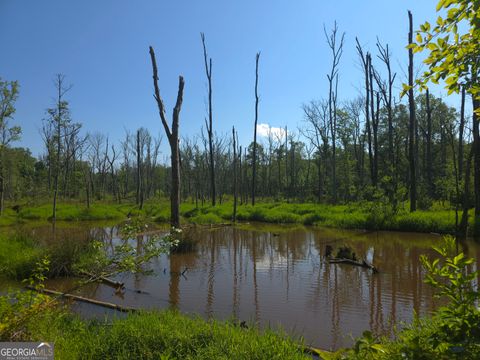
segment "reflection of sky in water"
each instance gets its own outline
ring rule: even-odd
[[[441,238],[431,235],[387,232],[373,233],[324,229],[252,225],[241,229],[227,227],[216,229],[196,229],[189,234],[200,241],[195,252],[168,256],[164,255],[148,264],[156,275],[125,274],[117,277],[126,283],[126,291],[119,295],[111,287],[101,284],[91,284],[81,290],[82,295],[127,306],[147,308],[177,308],[184,312],[222,319],[236,318],[257,323],[262,326],[282,325],[289,333],[304,336],[307,342],[323,348],[336,348],[353,344],[349,334],[359,336],[366,328],[384,334],[392,334],[394,325],[412,319],[414,311],[422,315],[432,310],[435,306],[430,288],[422,282],[424,272],[418,259],[421,254],[432,253],[429,247]],[[380,270],[380,274],[374,275],[368,270],[354,266],[327,264],[323,255],[327,244],[337,248],[342,245],[350,245],[359,258],[374,263]],[[98,239],[108,247],[118,243],[116,228],[89,228],[84,226],[56,232],[57,241],[63,237],[71,239]],[[85,316],[100,316],[111,311],[87,304],[75,304],[74,309]],[[50,281],[48,287],[68,290],[74,284],[69,278]],[[480,246],[468,243],[470,255],[480,258]],[[47,230],[36,229],[37,236],[52,236]]]

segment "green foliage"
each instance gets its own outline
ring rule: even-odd
[[[418,82],[422,89],[426,87],[426,82],[430,80],[434,83],[444,80],[449,93],[458,92],[463,85],[474,96],[479,97],[480,87],[478,83],[478,57],[480,53],[480,24],[478,18],[480,7],[479,2],[475,0],[439,0],[436,12],[444,10],[445,14],[439,15],[433,27],[428,21],[421,25],[416,37],[416,44],[411,44],[415,52],[428,49],[429,55],[424,61],[428,66],[428,70]]]
[[[179,241],[177,238],[180,230],[173,228],[167,236],[162,236],[154,234],[145,237],[143,233],[149,228],[141,218],[136,218],[128,222],[122,227],[120,232],[122,240],[120,244],[116,244],[112,252],[104,243],[97,241],[90,242],[88,251],[84,252],[78,262],[74,264],[75,271],[79,273],[88,273],[92,275],[92,280],[96,278],[115,275],[124,272],[139,273],[137,272],[146,273],[144,265],[154,258],[164,253],[168,253],[170,249],[178,245]]]
[[[21,128],[18,126],[9,127],[8,123],[15,113],[16,112],[15,103],[18,97],[19,85],[17,81],[5,81],[0,78],[0,140],[1,138],[0,148],[1,152],[8,146],[10,142],[19,140],[21,132]]]
[[[38,292],[44,288],[44,282],[47,278],[46,275],[49,271],[50,261],[47,256],[37,262],[30,277],[23,281],[26,285],[36,290],[10,292],[4,296],[0,296],[0,340],[20,340],[25,339],[26,333],[26,326],[30,323],[34,323],[36,318],[43,311],[48,311],[54,306],[54,302],[48,297]]]
[[[445,297],[448,301],[448,305],[441,307],[438,311],[438,315],[441,320],[440,327],[446,339],[438,339],[440,340],[462,343],[470,341],[475,338],[480,339],[480,312],[477,307],[477,303],[480,297],[479,293],[474,286],[474,282],[477,278],[479,274],[478,270],[473,272],[469,270],[470,265],[474,263],[474,259],[466,257],[464,253],[455,254],[455,239],[451,236],[445,238],[444,245],[433,248],[441,257],[430,262],[424,255],[421,258],[422,263],[427,272],[425,281],[437,290],[436,297]]]

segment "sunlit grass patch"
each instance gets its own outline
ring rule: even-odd
[[[51,339],[55,344],[55,354],[57,359],[104,359],[108,358],[123,359],[263,359],[310,359],[302,351],[298,343],[279,332],[270,330],[261,331],[253,327],[243,328],[232,322],[206,321],[196,316],[192,317],[169,311],[160,312],[143,312],[130,315],[123,319],[116,319],[106,326],[101,321],[83,321],[71,315],[46,314],[31,325],[32,340]]]

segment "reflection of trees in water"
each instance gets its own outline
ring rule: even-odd
[[[174,307],[181,307],[182,302],[210,316],[225,308],[236,318],[243,316],[241,320],[270,321],[273,307],[285,321],[300,322],[315,319],[314,330],[331,338],[335,345],[342,346],[345,336],[351,331],[358,333],[368,327],[376,333],[391,334],[395,323],[400,320],[407,320],[414,310],[421,315],[433,309],[436,304],[432,298],[432,290],[423,283],[424,272],[419,261],[420,254],[434,254],[427,247],[441,238],[424,235],[389,233],[367,233],[316,229],[293,229],[288,231],[278,230],[279,236],[275,236],[270,232],[262,232],[231,227],[224,227],[215,229],[198,228],[189,234],[199,242],[194,252],[160,257],[149,265],[159,273],[168,265],[160,263],[168,260],[170,275],[168,280],[169,304]],[[95,239],[103,242],[111,250],[118,241],[117,227],[91,228],[83,225],[66,228],[56,227],[56,241],[76,241],[80,243]],[[365,269],[343,265],[329,265],[323,257],[327,243],[337,248],[344,244],[352,247],[359,258],[367,258],[381,270],[377,276]],[[478,258],[471,268],[472,272],[480,265],[480,247],[468,242],[460,245]],[[33,229],[35,236],[43,241],[52,241],[52,228],[48,226]],[[152,286],[141,274],[136,276],[135,287]],[[190,291],[195,291],[193,300],[181,294],[182,284]],[[185,268],[189,269],[185,275],[194,279],[195,287],[180,275]],[[138,238],[135,243],[140,254],[144,238]],[[89,292],[95,293],[96,285],[89,288]],[[294,310],[295,315],[289,314],[290,309]]]
[[[359,258],[366,258],[379,265],[382,274],[374,275],[363,269],[346,266],[335,266],[327,264],[322,257],[326,245],[337,242],[331,231],[324,237],[321,231],[312,231],[294,230],[274,238],[270,233],[262,233],[225,228],[214,231],[217,242],[217,248],[227,252],[227,256],[231,259],[233,294],[232,307],[235,317],[238,310],[238,288],[239,280],[237,264],[240,244],[247,250],[250,267],[253,271],[251,277],[256,319],[260,319],[262,306],[268,306],[269,302],[277,300],[266,297],[259,298],[258,265],[261,265],[262,273],[266,272],[272,280],[275,272],[283,272],[285,297],[288,301],[290,281],[296,281],[295,266],[306,260],[313,264],[307,272],[304,266],[301,270],[306,278],[304,287],[311,288],[310,296],[306,300],[306,309],[316,310],[321,309],[331,320],[332,334],[335,342],[343,336],[341,326],[345,312],[352,311],[362,312],[362,308],[367,312],[371,330],[383,334],[391,334],[398,317],[397,312],[399,301],[404,315],[412,309],[419,313],[431,309],[431,291],[426,289],[423,283],[423,271],[418,260],[420,254],[428,250],[405,246],[404,240],[390,242],[375,235],[373,241],[349,239],[342,239],[336,246],[345,243],[353,247]],[[215,267],[210,266],[209,280]],[[213,254],[212,249],[207,249]]]

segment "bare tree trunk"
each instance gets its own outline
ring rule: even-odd
[[[260,53],[256,53],[256,61],[255,94],[255,110],[254,133],[253,152],[253,156],[252,183],[251,196],[252,206],[256,205],[255,204],[256,176],[256,163],[257,133],[258,111],[258,104],[259,100],[258,93],[258,69]]]
[[[426,158],[427,158],[426,162],[427,178],[429,194],[430,198],[434,196],[433,174],[433,170],[432,145],[432,116],[431,118],[432,110],[430,104],[430,95],[428,87],[426,93],[426,105],[427,119],[426,154]],[[459,171],[463,170],[459,168]],[[460,171],[459,173],[461,177]]]
[[[236,140],[236,136],[235,129],[233,126],[232,130],[233,146],[233,197],[234,195],[233,210],[232,220],[235,224],[236,221],[237,203],[237,165]]]
[[[465,116],[465,104],[466,96],[465,87],[462,87],[461,96],[461,107],[460,118],[459,131],[458,138],[459,136],[458,153],[458,162],[459,180],[462,181],[463,175],[464,150],[464,142],[463,144],[464,138]]]
[[[413,88],[414,84],[413,63],[413,49],[409,47],[408,52],[409,56],[408,77],[408,82],[409,88],[408,92],[409,108],[409,164],[410,174],[409,178],[410,182],[410,212],[416,211],[417,194],[416,187],[416,175],[415,142],[416,139],[415,134],[416,122],[414,93]],[[409,44],[413,44],[413,24],[412,13],[408,10],[409,24],[409,32],[408,36]]]
[[[371,122],[373,134],[373,167],[372,165],[373,170],[372,183],[375,188],[378,184],[378,124],[379,114],[375,112],[375,95],[373,87],[373,75],[374,71],[372,62],[370,56],[369,60],[370,94],[371,118]],[[377,100],[377,111],[379,107],[378,99]]]
[[[243,187],[242,174],[242,146],[239,147],[239,152],[238,156],[239,160],[239,181],[240,181],[239,185],[240,195],[240,202],[242,206],[243,204],[243,200],[242,191]]]
[[[285,127],[285,195],[288,203],[289,194],[288,189],[288,129],[286,125]]]
[[[359,41],[356,37],[357,46],[357,50],[362,61],[364,69],[365,81],[365,124],[367,133],[368,147],[369,162],[371,182],[375,187],[375,183],[374,168],[372,146],[372,136],[370,116],[370,79],[369,72],[371,60],[371,55],[367,52],[365,56]]]
[[[397,179],[396,162],[394,146],[393,109],[392,98],[392,94],[396,73],[392,74],[391,63],[391,56],[388,44],[382,47],[381,42],[377,41],[377,47],[380,53],[379,58],[383,61],[387,68],[388,77],[386,86],[380,80],[378,75],[375,71],[374,75],[377,79],[377,82],[381,92],[382,92],[385,105],[387,108],[388,132],[388,147],[390,164],[388,171],[392,180],[392,188],[389,192],[390,200],[395,210],[397,206],[396,192],[397,194]]]
[[[153,73],[153,78],[155,93],[155,97],[159,111],[160,116],[171,150],[171,165],[172,189],[170,197],[171,201],[171,227],[180,227],[180,165],[179,142],[179,117],[183,100],[184,80],[182,76],[179,76],[179,83],[176,104],[173,111],[172,127],[171,132],[166,119],[165,109],[162,98],[161,100],[158,84],[158,74],[154,50],[150,45],[149,51],[151,58]]]
[[[473,113],[472,119],[473,121],[473,128],[474,166],[474,178],[475,200],[475,207],[474,230],[474,236],[477,237],[480,235],[480,141],[479,124],[479,120],[477,112],[480,108],[480,100],[475,99],[475,95],[472,95]]]
[[[206,121],[206,125],[209,141],[210,172],[212,206],[216,206],[216,195],[215,172],[214,154],[213,139],[213,125],[212,102],[212,61],[211,57],[207,63],[207,52],[205,42],[205,37],[203,33],[201,33],[201,37],[203,46],[205,67],[206,74],[208,82],[208,98],[209,112],[208,110],[209,119],[208,124]]]
[[[333,203],[336,203],[337,199],[336,168],[336,148],[337,114],[338,83],[338,66],[343,52],[343,48],[345,33],[341,35],[339,44],[337,37],[338,27],[336,21],[330,35],[328,35],[326,30],[324,27],[324,31],[327,41],[327,43],[332,53],[332,64],[330,72],[327,76],[329,84],[329,118],[332,141],[332,187]],[[335,89],[333,88],[334,84],[335,80]]]
[[[136,139],[136,150],[137,166],[136,176],[137,175],[136,181],[137,179],[136,188],[136,205],[139,205],[141,210],[141,202],[140,198],[141,194],[141,164],[140,143],[140,129],[137,130]]]
[[[60,168],[60,163],[61,141],[61,132],[62,110],[62,86],[63,78],[60,74],[57,77],[57,88],[58,92],[57,107],[57,116],[56,137],[57,135],[56,143],[57,151],[56,156],[56,160],[54,178],[54,195],[53,200],[52,219],[55,223],[56,219],[56,212],[58,189],[58,183]]]

